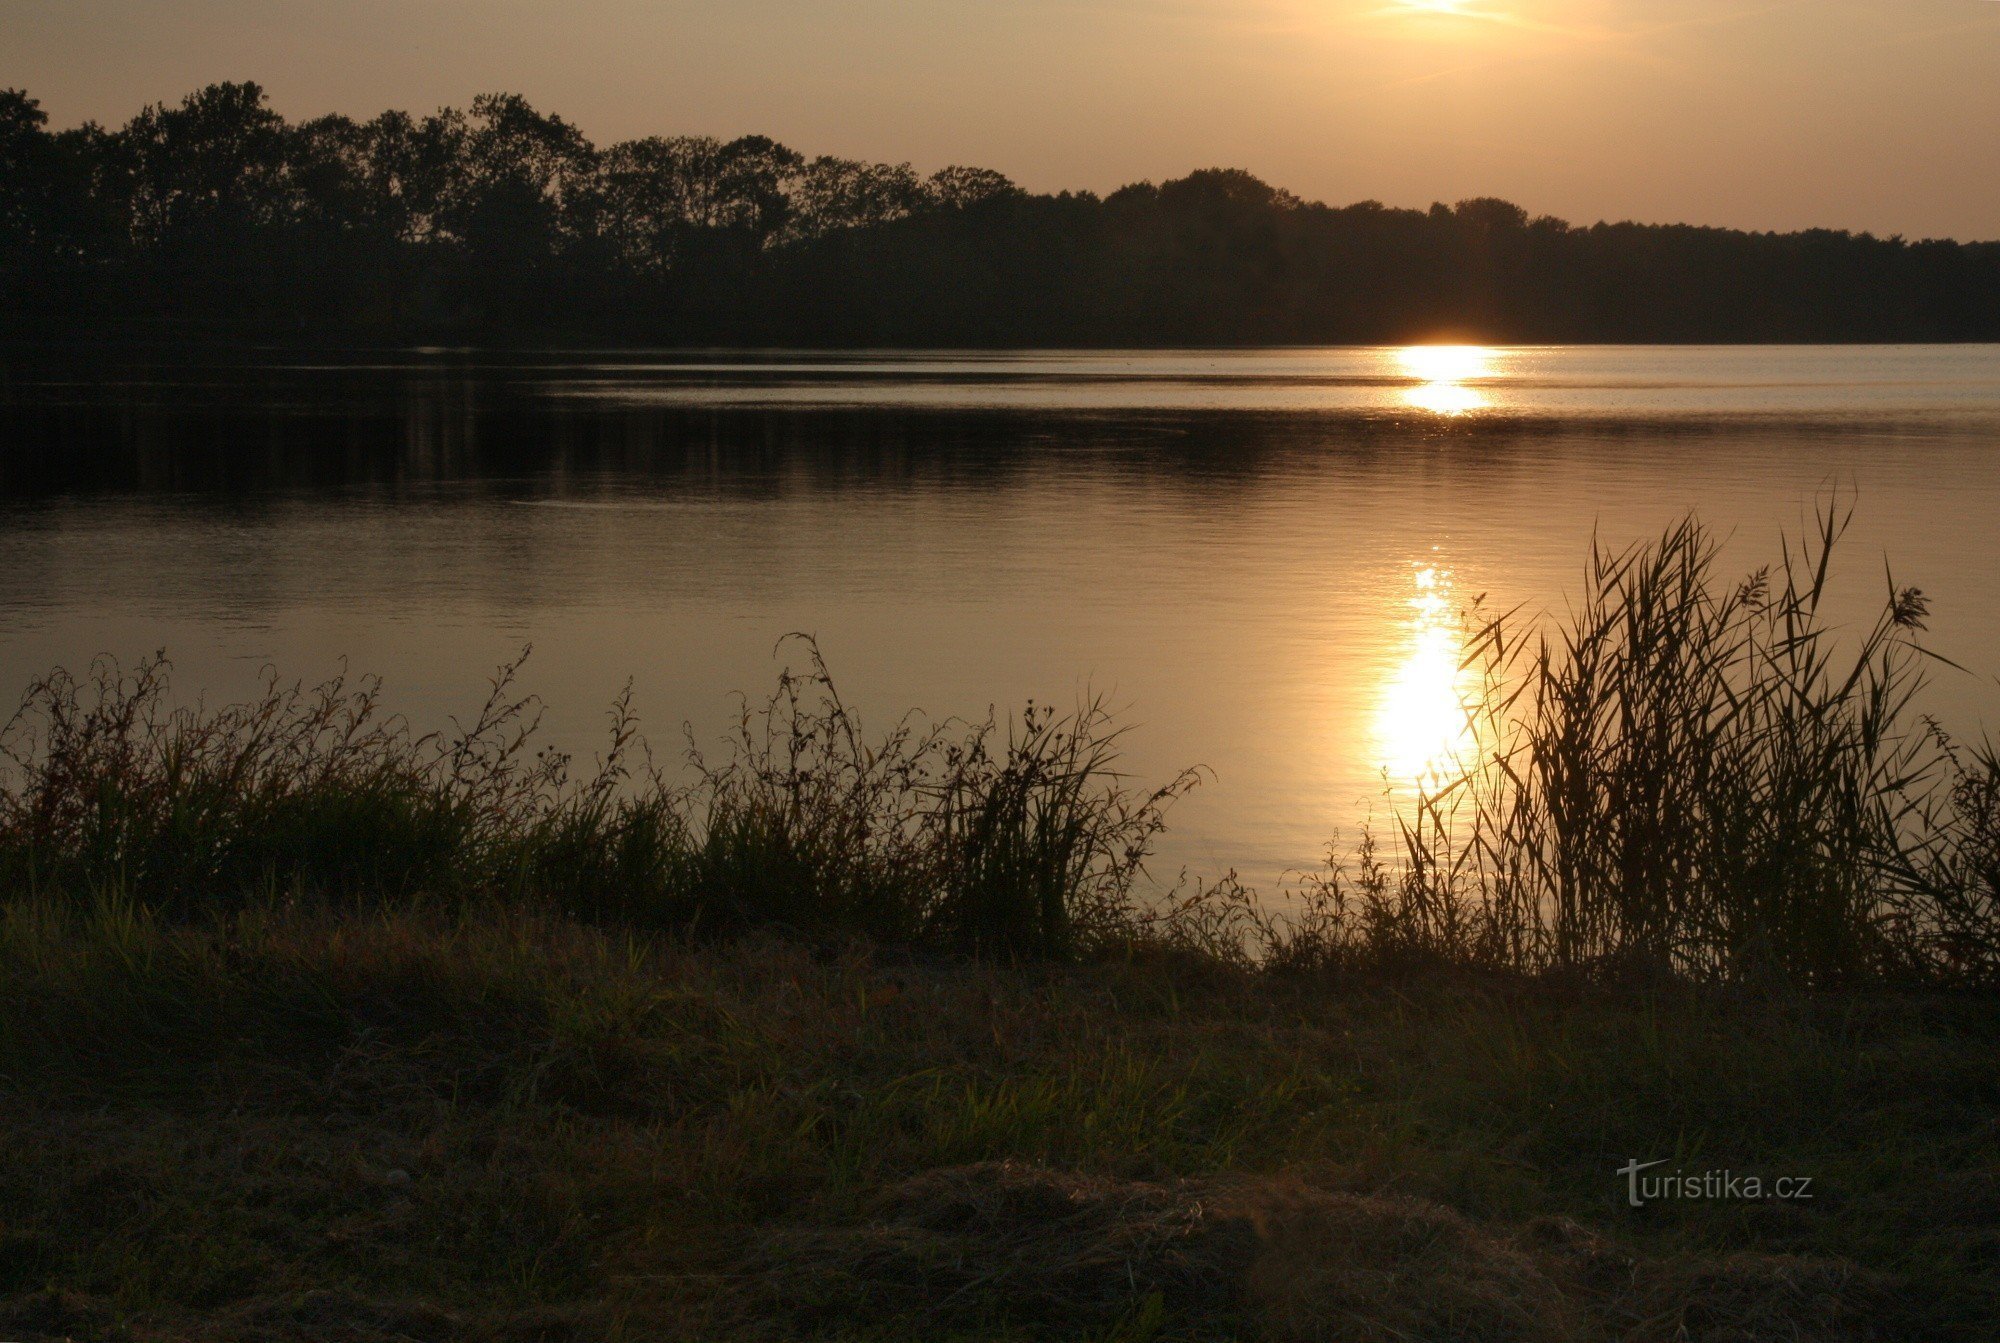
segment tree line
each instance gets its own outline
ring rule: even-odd
[[[931,344],[1109,344],[1367,342],[1451,337],[1504,341],[2000,340],[2000,242],[1913,241],[1827,229],[1777,235],[1682,225],[1572,224],[1487,197],[1422,210],[1309,202],[1240,170],[1215,169],[1108,193],[1031,194],[993,170],[954,166],[924,177],[909,166],[803,155],[768,138],[647,137],[598,148],[572,124],[509,93],[480,96],[466,109],[287,122],[255,83],[222,83],[144,110],[115,131],[94,123],[55,132],[35,98],[0,90],[0,304],[16,333],[384,338],[602,338],[680,343]]]

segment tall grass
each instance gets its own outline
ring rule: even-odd
[[[124,898],[180,918],[276,897],[377,901],[505,899],[639,925],[724,932],[755,926],[923,943],[960,951],[1060,957],[1144,920],[1138,904],[1144,861],[1168,805],[1196,781],[1191,771],[1152,791],[1136,792],[1116,770],[1118,733],[1100,701],[1064,717],[1035,704],[1013,722],[923,724],[911,717],[870,738],[806,640],[807,670],[785,672],[769,701],[743,711],[729,750],[716,760],[691,750],[688,777],[672,781],[647,756],[626,694],[612,706],[608,748],[588,772],[558,752],[533,749],[537,705],[515,691],[518,664],[500,669],[479,715],[450,734],[421,735],[382,711],[378,681],[340,677],[310,688],[269,678],[255,702],[213,710],[170,707],[168,663],[155,657],[129,673],[105,661],[81,679],[60,671],[33,684],[0,740],[9,775],[0,789],[0,883],[12,894]]]
[[[1961,750],[1919,709],[1918,697],[1936,661],[1917,643],[1929,610],[1921,591],[1890,585],[1873,624],[1844,630],[1828,617],[1831,560],[1851,514],[1833,503],[1803,543],[1787,543],[1778,565],[1734,581],[1718,570],[1718,538],[1691,518],[1649,544],[1614,552],[1593,546],[1583,596],[1561,622],[1494,618],[1471,632],[1466,659],[1481,687],[1467,711],[1476,750],[1401,816],[1393,862],[1364,847],[1357,864],[1307,879],[1299,918],[1268,931],[1281,959],[1439,961],[1521,970],[1717,980],[1770,975],[1815,987],[1896,980],[1994,983],[2000,966],[2000,775],[1991,746]]]
[[[919,944],[956,952],[1059,958],[1145,942],[1278,967],[1464,967],[1599,978],[1780,979],[1803,985],[2000,983],[2000,764],[1991,745],[1957,745],[1919,710],[1935,662],[1918,643],[1929,611],[1921,593],[1890,584],[1873,623],[1843,629],[1829,616],[1832,560],[1849,515],[1835,505],[1771,567],[1739,580],[1720,570],[1718,538],[1692,518],[1629,550],[1592,549],[1583,595],[1562,620],[1492,619],[1469,632],[1467,662],[1480,689],[1466,709],[1475,751],[1398,818],[1396,831],[1314,875],[1274,907],[1233,883],[1161,893],[1144,870],[1169,805],[1197,782],[1191,770],[1148,792],[1117,772],[1118,731],[1100,702],[1061,717],[1036,704],[1008,723],[904,720],[872,736],[840,696],[810,640],[767,702],[746,706],[720,756],[690,751],[688,772],[670,779],[639,739],[628,694],[611,707],[608,745],[591,770],[535,745],[536,709],[503,667],[479,715],[446,735],[420,735],[382,712],[378,683],[341,677],[312,688],[270,680],[254,703],[215,710],[170,708],[164,660],[39,680],[0,736],[0,891],[89,902],[110,893],[179,918],[275,898],[392,902],[509,900],[597,921],[720,934],[760,927]]]

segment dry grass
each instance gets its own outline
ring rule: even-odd
[[[1397,850],[1321,876],[1285,919],[1229,884],[1151,905],[1141,878],[1148,847],[1190,774],[1148,793],[1116,774],[1116,732],[1099,712],[863,732],[816,661],[743,719],[734,750],[676,789],[648,770],[623,706],[595,774],[529,748],[533,712],[499,676],[483,716],[451,738],[420,738],[382,714],[370,683],[271,689],[257,705],[173,713],[159,666],[41,682],[0,742],[13,768],[0,797],[0,1337],[156,1340],[777,1339],[1769,1340],[1982,1339],[2000,1336],[2000,1006],[1993,1000],[2000,763],[1911,718],[1921,600],[1901,592],[1847,653],[1820,615],[1833,518],[1777,582],[1718,583],[1711,541],[1691,523],[1652,547],[1601,557],[1573,624],[1531,639],[1487,629],[1486,754],[1410,819]],[[1621,1164],[1812,1178],[1814,1201],[1625,1203]]]
[[[956,951],[1059,958],[1147,926],[1143,865],[1169,805],[1197,781],[1192,769],[1155,790],[1137,790],[1116,770],[1119,732],[1099,702],[1064,717],[1032,703],[1012,721],[927,723],[914,714],[872,735],[844,703],[810,639],[796,640],[807,669],[787,670],[762,706],[745,705],[729,749],[713,760],[693,751],[678,782],[655,766],[624,695],[610,708],[607,746],[590,771],[535,742],[540,706],[513,688],[520,663],[498,669],[479,715],[448,734],[419,734],[384,709],[379,681],[341,676],[311,688],[269,676],[255,701],[213,709],[172,706],[168,663],[159,655],[129,671],[103,660],[81,679],[61,669],[35,682],[0,732],[0,900],[49,898],[87,904],[112,891],[152,910],[190,919],[284,894],[370,905],[531,903],[615,925],[726,933],[761,927],[920,944]]]
[[[770,699],[743,712],[730,748],[674,777],[654,768],[624,698],[611,708],[608,743],[593,771],[532,745],[537,711],[501,669],[480,716],[449,735],[421,737],[384,712],[376,683],[338,679],[313,689],[271,681],[257,702],[205,711],[171,709],[163,662],[44,678],[0,735],[0,896],[91,903],[110,893],[185,919],[290,895],[358,904],[533,905],[608,926],[731,935],[757,929],[1059,961],[1142,944],[1235,964],[1416,973],[1446,967],[1630,984],[1666,979],[1811,987],[1991,988],[2000,983],[2000,754],[1953,740],[1922,714],[1924,598],[1891,584],[1873,625],[1845,631],[1829,618],[1831,558],[1845,521],[1830,505],[1817,534],[1747,580],[1717,570],[1718,540],[1691,518],[1648,545],[1592,554],[1583,595],[1562,622],[1492,621],[1471,630],[1467,661],[1482,685],[1465,709],[1474,749],[1397,820],[1396,837],[1313,875],[1274,907],[1226,878],[1162,893],[1145,867],[1170,805],[1198,781],[1193,769],[1148,790],[1118,773],[1119,730],[1097,703],[1062,718],[1037,705],[1004,724],[905,720],[865,732],[807,640]]]
[[[1804,544],[1787,544],[1779,563],[1743,577],[1719,569],[1720,539],[1691,517],[1647,545],[1592,550],[1583,589],[1562,620],[1483,619],[1468,631],[1465,667],[1479,685],[1464,707],[1471,746],[1400,816],[1391,852],[1366,844],[1350,863],[1306,876],[1289,922],[1260,921],[1260,939],[1278,962],[1416,967],[1452,964],[1611,982],[1666,978],[1739,983],[1771,978],[1815,988],[1893,984],[1991,988],[2000,983],[2000,760],[1991,744],[1955,743],[1922,709],[1925,681],[1942,666],[1920,643],[1930,609],[1921,591],[1888,583],[1873,623],[1846,629],[1833,617],[1832,562],[1849,514],[1832,499]]]
[[[2000,1324],[2000,1149],[1990,1058],[2000,1027],[1988,1005],[1916,1000],[1616,996],[1454,982],[1401,991],[1251,977],[1200,963],[1120,962],[1040,971],[769,940],[696,947],[626,940],[541,918],[251,912],[210,928],[171,927],[134,914],[14,911],[0,938],[0,1333],[9,1338],[252,1339],[960,1338],[1227,1339],[1742,1339],[1985,1338]],[[1814,1203],[1623,1207],[1619,1163],[1654,1156],[1816,1177]]]

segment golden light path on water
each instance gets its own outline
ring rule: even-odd
[[[1433,548],[1433,554],[1411,563],[1410,586],[1399,599],[1401,606],[1384,614],[1397,626],[1396,651],[1379,689],[1373,722],[1375,760],[1392,786],[1418,789],[1436,785],[1469,760],[1475,744],[1469,713],[1474,677],[1464,665],[1465,611],[1451,572]],[[1393,350],[1394,363],[1406,376],[1420,380],[1401,394],[1407,406],[1444,417],[1458,417],[1492,406],[1492,399],[1474,383],[1489,382],[1498,376],[1499,352],[1472,345],[1419,345]]]
[[[1487,408],[1492,403],[1485,393],[1469,384],[1489,379],[1495,375],[1496,352],[1480,346],[1420,345],[1396,350],[1396,361],[1406,375],[1421,380],[1417,386],[1407,388],[1403,394],[1405,402],[1414,408],[1445,416],[1456,416]]]
[[[1932,705],[1961,736],[1997,729],[1987,673],[2000,665],[2000,501],[2000,347],[1490,348],[1456,342],[1326,350],[771,357],[436,355],[323,368],[191,364],[120,372],[146,388],[142,417],[118,390],[37,442],[80,483],[67,504],[14,490],[0,532],[0,694],[51,668],[170,648],[178,687],[218,705],[258,694],[258,668],[316,679],[348,663],[387,678],[391,705],[428,731],[479,708],[476,674],[535,646],[528,686],[548,700],[547,744],[590,762],[603,746],[602,706],[635,674],[643,724],[673,771],[682,720],[714,751],[800,653],[782,635],[811,629],[873,732],[915,706],[940,717],[1104,694],[1130,732],[1120,766],[1143,785],[1198,764],[1214,772],[1172,815],[1151,871],[1162,881],[1234,870],[1266,892],[1372,824],[1386,839],[1425,778],[1448,775],[1484,675],[1458,671],[1460,629],[1502,609],[1562,619],[1595,533],[1616,545],[1645,540],[1695,508],[1731,540],[1717,573],[1727,581],[1768,559],[1780,531],[1796,536],[1831,479],[1861,490],[1839,619],[1873,619],[1883,564],[1937,596],[1936,649],[1975,673],[1936,675]],[[270,416],[269,440],[240,441],[243,415]],[[63,378],[38,394],[66,407],[82,384]]]
[[[1472,675],[1463,665],[1464,621],[1451,571],[1433,565],[1415,566],[1404,610],[1397,617],[1401,635],[1396,657],[1382,686],[1374,719],[1375,748],[1378,761],[1393,785],[1424,788],[1450,776],[1456,766],[1466,762],[1474,742],[1468,712]]]

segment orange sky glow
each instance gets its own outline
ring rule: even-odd
[[[997,168],[1033,190],[1104,189],[1208,166],[1240,166],[1311,199],[1413,206],[1490,194],[1581,223],[1613,218],[1779,229],[1825,226],[1918,236],[2000,239],[2000,4],[1989,0],[1010,0],[322,0],[314,4],[237,0],[0,0],[0,84],[28,88],[60,124],[122,121],[143,105],[218,79],[257,79],[287,116],[462,104],[481,91],[508,89],[576,122],[599,143],[652,133],[769,134],[806,153]]]

